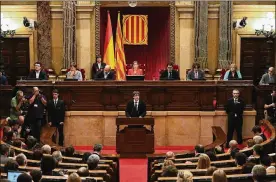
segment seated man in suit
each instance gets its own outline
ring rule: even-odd
[[[92,68],[92,79],[94,79],[96,77],[97,73],[103,71],[106,65],[106,63],[103,63],[100,55],[96,57],[96,61],[97,62],[93,63]]]
[[[47,76],[45,72],[41,70],[41,65],[42,67],[41,63],[37,62],[36,62],[34,66],[35,66],[35,69],[32,71],[30,73],[28,77],[28,79],[32,79],[43,80],[48,80]]]
[[[167,70],[162,72],[160,76],[160,80],[180,80],[179,74],[178,71],[174,70],[173,69],[173,65],[172,63],[168,63],[167,66]]]
[[[115,72],[111,71],[111,69],[110,65],[106,65],[103,71],[99,72],[96,76],[95,80],[114,80],[115,76],[114,77],[114,73]]]
[[[194,63],[192,67],[192,70],[189,71],[187,76],[187,80],[201,80],[205,79],[205,75],[203,71],[201,70],[200,69],[200,65],[198,63]]]
[[[268,72],[264,74],[263,75],[259,83],[260,85],[275,84],[276,82],[276,76],[274,71],[274,67],[270,67],[268,70]]]

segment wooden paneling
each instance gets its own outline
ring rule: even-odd
[[[10,102],[12,98],[12,87],[9,85],[0,85],[0,119],[6,117],[8,117],[9,116]]]

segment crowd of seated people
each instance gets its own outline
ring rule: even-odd
[[[223,150],[223,147],[217,146],[213,149],[205,151],[204,146],[199,144],[195,146],[194,154],[195,158],[186,158],[180,159],[175,157],[177,156],[171,151],[167,152],[165,158],[156,160],[152,163],[151,170],[151,174],[150,181],[158,181],[158,177],[177,177],[175,178],[164,178],[164,180],[175,179],[177,178],[177,182],[192,182],[194,177],[203,172],[203,175],[208,176],[212,176],[212,182],[227,182],[227,174],[234,174],[229,172],[236,170],[235,174],[252,174],[252,179],[259,182],[264,180],[267,174],[275,174],[275,152],[269,155],[264,149],[262,143],[265,140],[267,140],[260,127],[261,126],[254,126],[252,129],[253,137],[261,137],[261,143],[258,144],[257,145],[253,139],[248,139],[250,140],[249,144],[245,147],[238,145],[237,141],[233,140],[229,141],[229,149]],[[216,156],[220,156],[223,152],[230,154],[230,160],[218,160]],[[247,149],[252,146],[252,155],[247,156],[243,151],[243,149]],[[221,167],[218,165],[224,166],[228,166],[231,164],[232,167]],[[158,171],[160,165],[161,163],[161,173],[159,169]],[[183,164],[179,163],[179,161],[183,161]],[[190,169],[192,165],[195,168]],[[221,164],[217,163],[221,161]],[[262,135],[264,138],[263,140]]]

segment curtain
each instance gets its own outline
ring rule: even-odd
[[[104,40],[106,28],[107,20],[107,12],[109,9],[112,23],[113,35],[114,39],[116,34],[117,18],[118,11],[122,12],[121,13],[121,19],[122,15],[131,14],[135,14],[148,15],[148,45],[124,45],[126,59],[126,63],[130,65],[133,61],[137,61],[141,64],[146,64],[145,79],[150,80],[155,79],[159,79],[159,70],[164,69],[169,61],[170,51],[169,53],[170,43],[170,38],[169,40],[170,32],[170,7],[142,7],[132,8],[128,7],[114,8],[104,8],[106,7],[100,9],[100,30],[101,28],[100,41],[101,55],[103,55],[104,50]]]

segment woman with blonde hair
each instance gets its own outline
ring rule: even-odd
[[[193,182],[193,175],[190,171],[186,170],[182,171],[179,171],[177,178],[177,182]]]
[[[81,182],[82,181],[78,174],[74,172],[75,173],[71,173],[68,177],[67,181],[65,182]]]
[[[227,182],[227,178],[226,173],[222,170],[219,169],[217,170],[213,173],[212,180],[212,182]]]
[[[197,168],[198,169],[206,169],[210,167],[210,162],[211,164],[210,159],[208,156],[209,155],[204,154],[201,154],[199,157]]]
[[[134,61],[132,67],[132,69],[129,69],[127,74],[130,75],[143,75],[144,74],[142,69],[139,68],[139,65],[137,61]]]
[[[224,75],[224,79],[222,80],[233,80],[242,79],[242,75],[241,75],[240,71],[237,70],[237,68],[236,64],[231,64],[230,67],[231,68],[227,71],[226,72]]]

